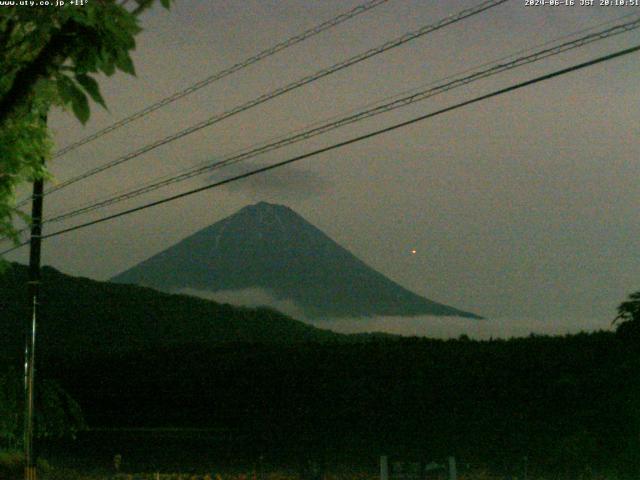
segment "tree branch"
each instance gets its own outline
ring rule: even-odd
[[[147,9],[150,8],[154,1],[155,0],[136,0],[138,4],[138,8],[137,6],[132,12],[133,15],[137,16]]]
[[[19,107],[25,104],[39,79],[46,78],[55,69],[63,65],[69,54],[70,44],[69,40],[73,33],[67,24],[62,24],[37,56],[16,74],[12,86],[0,100],[0,127],[2,127],[9,118],[16,113]],[[152,5],[155,0],[136,0],[138,5],[131,14],[137,16]]]
[[[67,33],[62,30],[58,30],[51,38],[47,45],[43,48],[37,57],[30,62],[16,74],[12,86],[0,100],[0,126],[4,125],[9,118],[16,113],[19,107],[26,104],[29,96],[32,92],[38,80],[47,77],[50,72],[53,68],[61,66],[68,54],[68,38]]]

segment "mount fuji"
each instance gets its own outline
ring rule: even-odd
[[[201,230],[176,244],[112,278],[112,282],[143,285],[167,292],[195,291],[209,293],[257,289],[265,291],[279,301],[291,301],[310,320],[350,317],[439,315],[480,319],[478,315],[433,301],[411,292],[370,267],[291,209],[285,206],[261,202],[243,208],[236,213]]]

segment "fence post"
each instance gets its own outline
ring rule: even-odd
[[[449,480],[457,480],[457,474],[456,461],[454,456],[449,456],[448,458],[449,470],[448,468],[449,474]]]
[[[388,469],[388,456],[384,455],[383,454],[380,458],[380,480],[389,480]]]

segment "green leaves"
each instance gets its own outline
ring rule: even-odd
[[[53,437],[57,438],[68,437],[74,438],[76,433],[87,428],[81,409],[77,402],[55,381],[44,379],[36,388],[39,408],[36,412],[36,433],[39,438]],[[20,442],[23,408],[23,394],[20,381],[20,375],[14,370],[0,372],[0,439],[3,443],[15,446]]]
[[[106,103],[100,92],[99,85],[90,74],[101,72],[109,76],[119,70],[135,76],[135,68],[129,52],[135,48],[135,35],[141,31],[137,17],[116,3],[105,3],[93,2],[81,9],[64,9],[64,16],[50,18],[48,28],[38,25],[42,29],[51,32],[49,37],[41,39],[43,46],[56,35],[66,38],[65,44],[70,45],[67,54],[68,58],[54,69],[49,81],[54,83],[57,95],[53,102],[69,107],[80,122],[85,125],[90,116],[90,108],[87,96],[106,109]],[[22,30],[29,31],[34,30],[27,25]],[[171,3],[163,0],[163,5],[167,6]]]
[[[0,373],[0,438],[5,445],[16,446],[18,442],[20,434],[20,399],[21,395],[20,382],[20,377],[15,371],[12,370]]]
[[[629,295],[629,300],[624,302],[619,305],[618,309],[618,315],[616,318],[616,320],[620,319],[624,321],[635,321],[640,322],[640,291],[638,291]]]
[[[103,108],[108,109],[101,94],[99,90],[98,83],[91,77],[86,74],[77,74],[75,77],[76,81],[80,84],[96,103],[100,104]]]
[[[136,75],[134,66],[132,60],[128,54],[123,54],[116,58],[115,64],[117,67],[119,69],[126,73],[130,74],[134,76]]]
[[[90,110],[87,98],[83,92],[76,88],[72,92],[72,108],[75,115],[82,124],[86,124],[89,118],[90,114]]]
[[[130,54],[136,47],[135,37],[141,30],[137,14],[153,4],[156,0],[137,0],[138,8],[131,12],[115,1],[97,1],[93,0],[80,8],[70,6],[59,9],[8,9],[6,13],[0,13],[0,81],[0,105],[6,105],[0,117],[0,238],[17,239],[14,224],[20,213],[15,208],[14,190],[18,184],[47,174],[41,163],[51,157],[52,143],[46,125],[40,120],[53,104],[68,107],[82,124],[86,124],[90,116],[89,98],[106,109],[106,104],[95,78],[98,72],[110,76],[118,70],[135,76],[135,68]],[[169,8],[172,0],[159,0],[163,8]]]
[[[90,110],[87,98],[85,94],[75,83],[70,77],[61,74],[57,76],[57,85],[60,98],[63,104],[68,105],[70,104],[75,115],[81,123],[85,124],[89,118],[90,114]]]
[[[640,341],[640,291],[630,294],[627,301],[621,303],[617,308],[618,316],[614,319],[613,323],[615,323],[619,320],[621,320],[617,328],[616,333],[622,338],[624,338],[636,344]]]

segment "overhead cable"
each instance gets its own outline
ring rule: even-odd
[[[488,77],[550,57],[585,45],[640,28],[640,17],[634,20],[571,41],[502,63],[474,73],[394,100],[344,117],[255,148],[232,155],[220,160],[186,170],[180,173],[102,200],[68,211],[46,219],[45,223],[57,222],[122,202],[156,190],[257,156],[317,136],[353,123],[422,101],[437,95]]]
[[[60,190],[85,179],[134,159],[159,147],[175,141],[228,118],[296,89],[370,58],[397,47],[430,33],[504,3],[510,0],[487,0],[477,5],[448,16],[433,24],[424,26],[416,30],[345,60],[262,95],[252,100],[196,124],[183,130],[146,145],[121,157],[62,182],[45,190],[44,194],[47,195]]]
[[[61,149],[54,154],[52,158],[58,158],[80,147],[120,128],[184,97],[189,95],[211,84],[262,60],[301,42],[385,3],[390,0],[370,0],[328,20],[314,27],[281,42],[210,76],[201,80],[126,117]]]
[[[238,175],[204,186],[193,189],[104,217],[53,232],[42,236],[43,240],[98,224],[117,218],[128,215],[205,191],[287,165],[386,133],[408,126],[445,113],[526,87],[535,84],[620,57],[640,51],[640,45],[631,47],[547,74],[500,89],[409,120],[402,122],[325,147]],[[29,243],[26,242],[0,253],[3,255]]]

